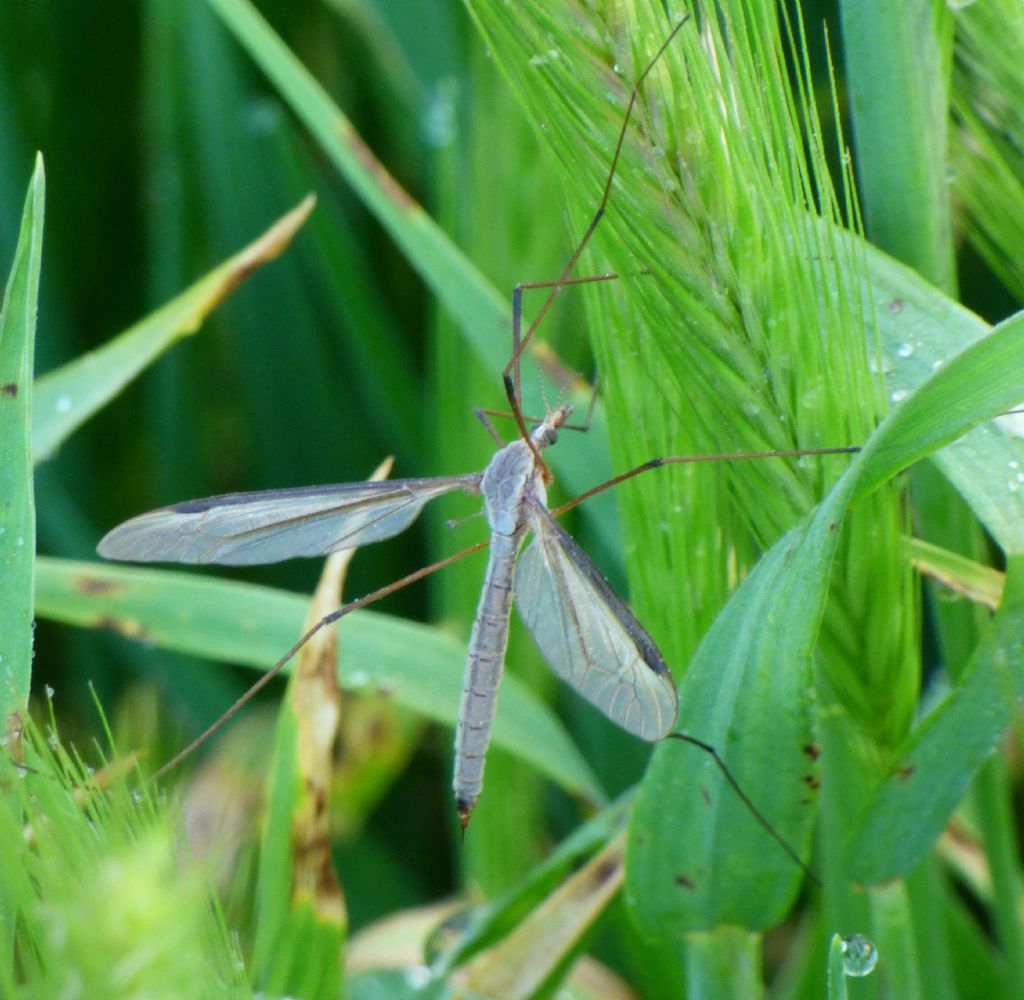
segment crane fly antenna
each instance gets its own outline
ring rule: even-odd
[[[613,156],[598,208],[558,279],[550,284],[550,290],[539,311],[525,333],[521,334],[521,302],[523,289],[541,287],[549,283],[535,282],[517,286],[513,291],[513,353],[502,374],[505,389],[520,435],[527,443],[548,480],[552,477],[528,431],[520,410],[521,392],[520,361],[522,353],[546,315],[562,287],[572,282],[569,277],[606,211],[629,124],[643,83],[681,29],[690,20],[691,14],[687,13],[673,28],[633,85],[619,131]],[[577,283],[588,280],[608,280],[611,276],[599,276],[588,279],[577,279]]]

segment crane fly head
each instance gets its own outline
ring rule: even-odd
[[[534,445],[539,449],[554,444],[557,440],[559,428],[566,422],[573,411],[573,407],[568,404],[563,404],[553,410],[549,411],[545,418],[532,432],[531,439]]]

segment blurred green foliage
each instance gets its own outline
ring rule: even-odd
[[[7,3],[0,13],[0,256],[11,261],[34,150],[45,153],[47,201],[35,360],[38,375],[94,350],[226,260],[312,191],[319,205],[286,254],[251,277],[207,321],[36,468],[39,553],[89,561],[103,532],[133,513],[196,495],[363,478],[388,453],[402,478],[481,469],[494,448],[470,409],[504,405],[491,360],[508,355],[508,326],[465,330],[517,282],[556,277],[598,200],[631,82],[671,25],[658,4],[559,5],[423,0],[272,0],[258,9],[345,114],[368,148],[485,277],[431,292],[420,277],[432,263],[410,259],[337,171],[335,154],[303,126],[224,25],[237,0],[146,0],[108,5]],[[807,224],[805,207],[857,229],[856,176],[869,238],[995,324],[1020,306],[1022,254],[1020,72],[1006,52],[1023,15],[1017,0],[956,12],[929,2],[791,5],[723,3],[728,29],[699,15],[651,78],[627,136],[607,220],[583,267],[621,271],[625,281],[563,293],[542,335],[569,367],[589,379],[597,356],[606,398],[590,441],[565,445],[559,481],[579,489],[657,453],[835,445],[864,442],[889,404],[898,402],[988,328],[881,255]],[[933,588],[920,597],[899,539],[910,523],[904,493],[888,487],[856,510],[843,536],[814,664],[826,788],[814,862],[827,888],[768,934],[728,927],[682,937],[687,918],[668,911],[668,936],[651,943],[633,925],[665,908],[632,876],[625,903],[607,904],[600,882],[622,878],[627,797],[583,823],[576,799],[548,787],[511,740],[489,756],[487,794],[464,845],[457,838],[449,797],[449,732],[423,726],[429,683],[403,698],[345,695],[332,851],[353,932],[390,913],[420,929],[439,917],[410,910],[458,892],[481,893],[493,906],[461,914],[463,942],[433,967],[440,977],[483,945],[503,938],[507,956],[469,966],[468,988],[494,982],[540,939],[561,949],[535,995],[550,994],[601,914],[587,947],[648,996],[759,996],[820,996],[831,935],[865,931],[878,939],[884,976],[849,984],[851,996],[1011,997],[1024,969],[1018,840],[1010,810],[1016,776],[999,759],[986,764],[936,856],[896,822],[947,825],[946,797],[899,798],[910,772],[945,773],[957,800],[1007,724],[1018,670],[1015,502],[994,513],[981,495],[1015,443],[985,441],[937,467],[914,474],[915,528],[932,543],[986,562],[994,539],[1010,561],[1007,604],[997,621]],[[172,885],[173,829],[160,804],[124,798],[88,819],[109,840],[52,879],[66,846],[85,836],[73,792],[93,780],[87,768],[29,736],[32,790],[9,798],[1,818],[10,841],[49,815],[64,818],[30,856],[50,878],[0,880],[5,948],[15,933],[6,917],[38,897],[66,918],[65,948],[41,949],[3,982],[10,995],[49,995],[64,969],[85,968],[84,994],[135,995],[85,956],[90,900],[108,894],[111,914],[139,913],[143,939],[188,913],[177,947],[203,939],[212,995],[245,995],[226,925],[240,930],[242,954],[260,934],[252,887],[276,687],[208,757],[181,796],[192,839],[220,893],[211,922],[198,881]],[[800,520],[846,467],[836,462],[715,470],[623,490],[621,535],[611,503],[580,515],[572,531],[634,602],[681,676],[703,634],[760,554]],[[103,632],[42,623],[35,636],[34,691],[53,688],[61,736],[84,748],[98,729],[93,698],[109,712],[117,747],[162,762],[231,704],[252,676],[185,655]],[[560,693],[519,627],[514,627],[509,668],[562,713],[577,745],[611,797],[641,777],[648,751]],[[804,731],[813,710],[797,696],[770,718],[719,717],[724,749],[761,767],[740,776],[760,803],[798,773],[816,795],[818,744],[768,758],[760,741]],[[481,526],[445,527],[474,508],[457,502],[426,515],[411,532],[356,556],[345,593],[361,595],[477,539]],[[432,623],[442,646],[468,630],[483,568],[479,556],[391,597],[383,611]],[[725,910],[772,895],[791,900],[800,873],[774,851],[755,821],[738,809],[735,879],[710,895]],[[302,996],[329,995],[341,928],[316,923],[291,925],[269,985]],[[734,603],[736,648],[714,632],[700,660],[723,664],[746,641],[756,657],[800,658],[802,628],[744,619]],[[657,781],[683,781],[696,814],[715,779],[671,744],[658,749]],[[237,579],[310,593],[320,567],[292,563],[232,573]],[[408,977],[356,980],[353,996],[445,995]],[[681,793],[662,782],[641,798],[634,838],[659,830],[654,814]],[[924,734],[915,717],[951,686],[966,697]],[[679,809],[661,833],[711,851]],[[697,678],[690,696],[693,729],[718,709]],[[151,967],[168,987],[186,974],[161,950]],[[851,828],[877,838],[858,858],[840,857]],[[844,872],[903,877],[861,892]],[[778,26],[792,34],[779,62],[762,43]],[[971,409],[947,393],[940,408],[951,426]],[[102,927],[111,963],[132,948],[109,929]],[[767,692],[808,686],[758,671]],[[385,952],[410,969],[422,962],[385,938]],[[830,77],[828,51],[843,34],[846,60]],[[265,663],[284,650],[270,644],[236,662]],[[792,824],[802,852],[812,836],[808,813]],[[288,855],[287,824],[261,862]],[[912,870],[880,871],[904,844]],[[836,137],[839,127],[856,143],[852,167]],[[625,996],[611,980],[584,996]],[[245,599],[226,600],[244,631]],[[37,910],[22,933],[45,935]],[[675,897],[694,872],[676,871]],[[808,607],[809,644],[820,623]]]

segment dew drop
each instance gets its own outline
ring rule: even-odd
[[[54,408],[57,413],[64,414],[70,412],[72,405],[72,400],[70,396],[66,394],[61,394],[56,400],[54,404]]]
[[[843,956],[843,968],[846,975],[853,977],[862,977],[870,974],[874,969],[877,963],[878,955],[877,949],[869,939],[859,934],[854,934],[843,939],[841,945]]]
[[[901,389],[891,392],[890,399],[893,403],[897,403],[901,402],[909,395],[909,391],[905,389]]]
[[[914,345],[908,342],[902,342],[897,348],[896,353],[899,358],[909,358],[914,354],[915,350]]]

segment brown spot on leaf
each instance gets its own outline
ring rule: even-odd
[[[367,747],[370,750],[387,746],[392,740],[394,727],[391,723],[391,719],[380,713],[372,718],[364,734]]]
[[[905,304],[901,298],[894,298],[889,302],[888,309],[890,315],[898,315],[903,311]]]
[[[814,774],[805,774],[801,780],[809,788],[816,791],[820,786],[820,778]]]
[[[810,743],[803,747],[803,753],[806,758],[812,761],[816,761],[819,757],[821,752],[820,746],[814,743]]]
[[[693,891],[696,887],[692,879],[682,874],[677,874],[674,879],[675,884],[688,891]]]
[[[620,869],[621,865],[620,859],[616,858],[609,858],[593,869],[592,875],[592,879],[595,885],[602,885],[611,880],[616,876]]]
[[[906,764],[897,770],[897,776],[902,780],[908,780],[914,773],[916,769],[914,764]]]
[[[73,586],[84,593],[91,594],[108,594],[124,590],[124,585],[112,581],[86,575],[76,577],[73,581]]]
[[[8,383],[0,387],[0,394],[1,394],[10,398],[16,398],[18,394],[18,383]]]
[[[702,786],[700,790],[703,799],[706,805],[711,806],[712,802],[711,797],[709,793],[706,788]]]

